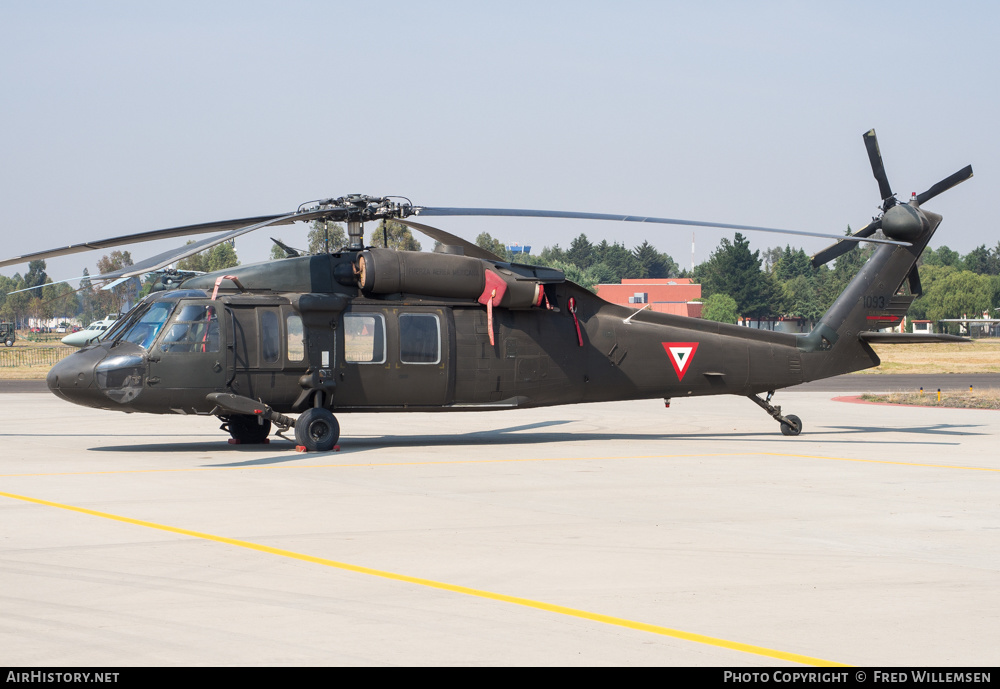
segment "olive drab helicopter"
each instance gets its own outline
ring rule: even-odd
[[[216,415],[236,443],[265,443],[274,425],[279,434],[293,428],[297,444],[310,451],[329,451],[341,435],[335,412],[478,411],[618,400],[729,394],[746,396],[777,420],[784,435],[799,435],[803,422],[770,403],[774,390],[879,365],[872,343],[962,340],[953,336],[878,332],[900,322],[921,287],[915,264],[943,218],[921,207],[929,200],[972,176],[971,165],[900,204],[890,189],[873,130],[863,135],[881,198],[880,213],[867,227],[849,236],[664,218],[575,212],[418,206],[401,197],[344,196],[301,205],[295,212],[173,228],[71,246],[0,261],[1,266],[123,244],[212,232],[219,234],[100,277],[108,280],[144,274],[253,230],[301,221],[335,221],[347,224],[348,245],[338,252],[307,256],[286,247],[287,258],[192,277],[152,292],[99,339],[56,364],[47,375],[47,387],[61,398],[84,406],[128,412]],[[838,241],[812,258],[815,267],[842,255],[864,241],[877,246],[867,263],[808,334],[795,335],[629,308],[608,303],[551,268],[511,263],[460,237],[411,219],[436,216],[494,216],[586,219],[688,225],[830,237]],[[401,251],[364,243],[364,222],[397,221],[440,242],[437,253]]]

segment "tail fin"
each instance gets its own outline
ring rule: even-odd
[[[800,337],[798,347],[803,353],[803,378],[813,380],[877,366],[881,360],[868,343],[872,332],[899,324],[912,302],[922,292],[916,262],[942,221],[942,216],[922,209],[920,205],[973,176],[971,165],[942,180],[921,194],[915,194],[907,204],[899,204],[888,182],[873,129],[863,135],[872,168],[882,196],[881,215],[854,236],[868,237],[880,229],[891,239],[910,242],[910,246],[881,244],[809,334]],[[851,250],[856,244],[839,242],[815,255],[811,264],[818,266]],[[901,290],[904,280],[909,280],[910,294],[905,296]]]
[[[907,204],[892,207],[882,219],[883,228],[889,226],[893,238],[913,242],[909,247],[886,245],[879,246],[851,282],[809,334],[800,337],[799,348],[804,353],[822,353],[822,356],[804,356],[802,373],[807,381],[877,366],[881,361],[862,334],[898,325],[919,293],[919,278],[916,273],[917,260],[942,220],[941,216],[919,208],[916,199]],[[903,284],[909,278],[912,293],[908,295],[902,293]],[[899,232],[897,225],[905,225],[907,231]]]

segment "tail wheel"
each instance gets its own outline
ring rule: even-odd
[[[331,412],[324,408],[309,408],[299,415],[295,422],[295,435],[297,444],[305,447],[308,452],[324,452],[332,450],[339,439],[340,432],[339,423]]]
[[[247,415],[234,415],[229,417],[223,428],[228,431],[234,440],[241,444],[261,444],[266,442],[271,429],[271,422],[264,419],[262,424],[259,417]]]
[[[786,436],[796,436],[800,434],[802,429],[802,423],[799,417],[795,415],[788,415],[785,421],[781,422],[780,426],[782,434]]]

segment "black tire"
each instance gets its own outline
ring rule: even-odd
[[[5,341],[5,345],[8,347],[12,347],[14,343],[13,339],[9,338],[8,337]]]
[[[295,422],[295,436],[298,445],[303,446],[310,452],[326,452],[332,450],[338,442],[340,432],[339,423],[329,410],[322,408],[310,408],[299,415]]]
[[[802,423],[799,417],[792,415],[786,416],[787,422],[781,422],[781,431],[784,436],[796,436],[800,434],[802,429]]]
[[[263,419],[263,423],[259,423],[258,416],[242,415],[229,416],[227,423],[229,434],[240,444],[261,444],[266,441],[271,429],[271,422]]]

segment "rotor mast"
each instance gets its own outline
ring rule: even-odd
[[[352,219],[347,220],[348,243],[347,249],[355,251],[360,251],[364,249],[363,224],[360,220]]]

